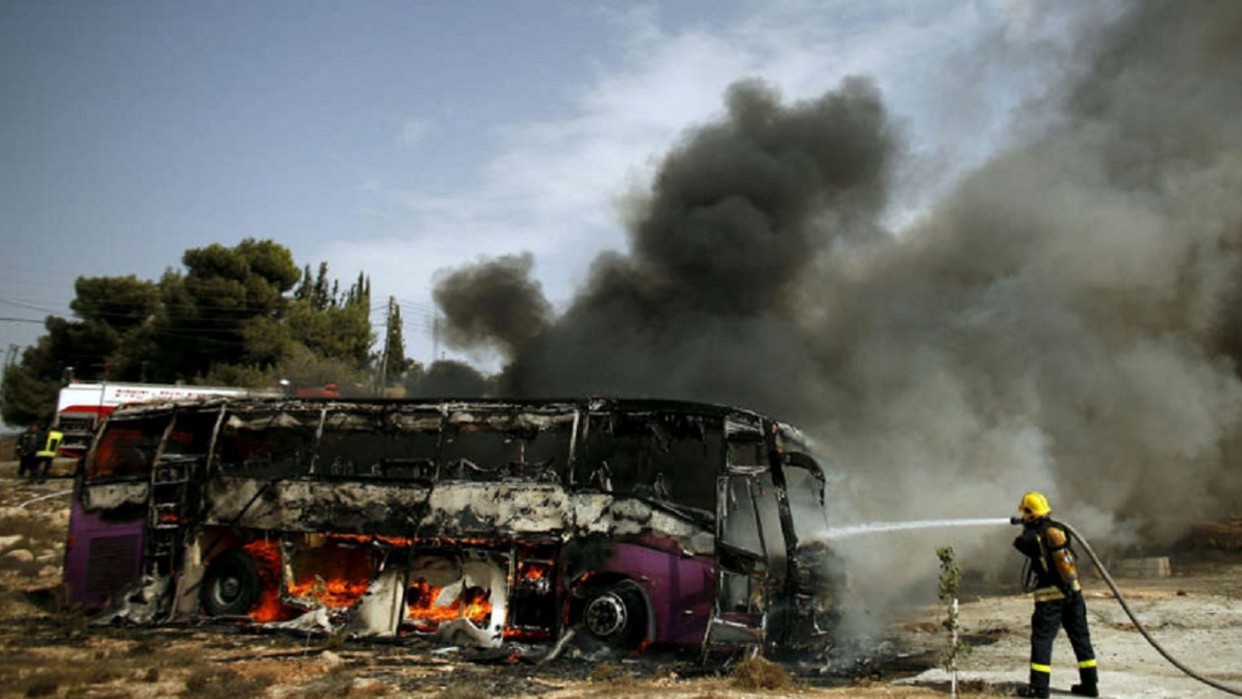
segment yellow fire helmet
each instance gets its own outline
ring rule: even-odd
[[[1049,515],[1052,510],[1046,497],[1038,492],[1032,491],[1025,494],[1022,498],[1019,507],[1023,520],[1031,520],[1041,518]]]

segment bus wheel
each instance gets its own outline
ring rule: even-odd
[[[250,555],[241,549],[233,549],[216,556],[208,567],[203,579],[200,596],[203,608],[209,616],[237,616],[247,614],[258,601],[260,593],[260,577],[256,566]]]
[[[594,590],[587,593],[581,612],[581,624],[589,634],[615,648],[627,650],[637,648],[645,638],[647,626],[647,612],[642,593],[631,583],[623,583]]]

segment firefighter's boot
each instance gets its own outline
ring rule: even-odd
[[[1049,691],[1051,672],[1051,667],[1041,664],[1033,663],[1029,674],[1029,685],[1018,688],[1018,696],[1025,697],[1032,697],[1045,698],[1049,696]]]
[[[1093,660],[1080,662],[1079,674],[1080,672],[1080,683],[1072,685],[1070,689],[1071,693],[1078,696],[1093,697],[1099,697],[1098,684],[1098,670]]]

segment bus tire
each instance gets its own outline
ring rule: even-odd
[[[592,637],[616,649],[631,650],[639,647],[647,636],[647,607],[643,594],[633,583],[624,582],[615,585],[593,589],[587,592],[581,610],[581,627]]]
[[[200,595],[202,606],[208,616],[237,616],[246,615],[259,602],[261,583],[257,567],[251,556],[242,549],[230,549],[213,558],[204,575]]]

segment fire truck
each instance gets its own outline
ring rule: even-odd
[[[124,404],[209,397],[278,396],[280,391],[264,389],[113,382],[74,382],[64,386],[59,393],[54,427],[65,435],[59,450],[60,457],[77,458],[83,455],[89,446],[97,425],[116,408]]]
[[[53,426],[65,436],[59,448],[59,456],[67,458],[79,458],[87,451],[96,428],[104,417],[121,405],[129,404],[213,397],[284,397],[333,399],[341,395],[335,384],[294,387],[283,381],[280,388],[249,388],[114,382],[74,382],[65,385],[59,393],[56,415]]]

